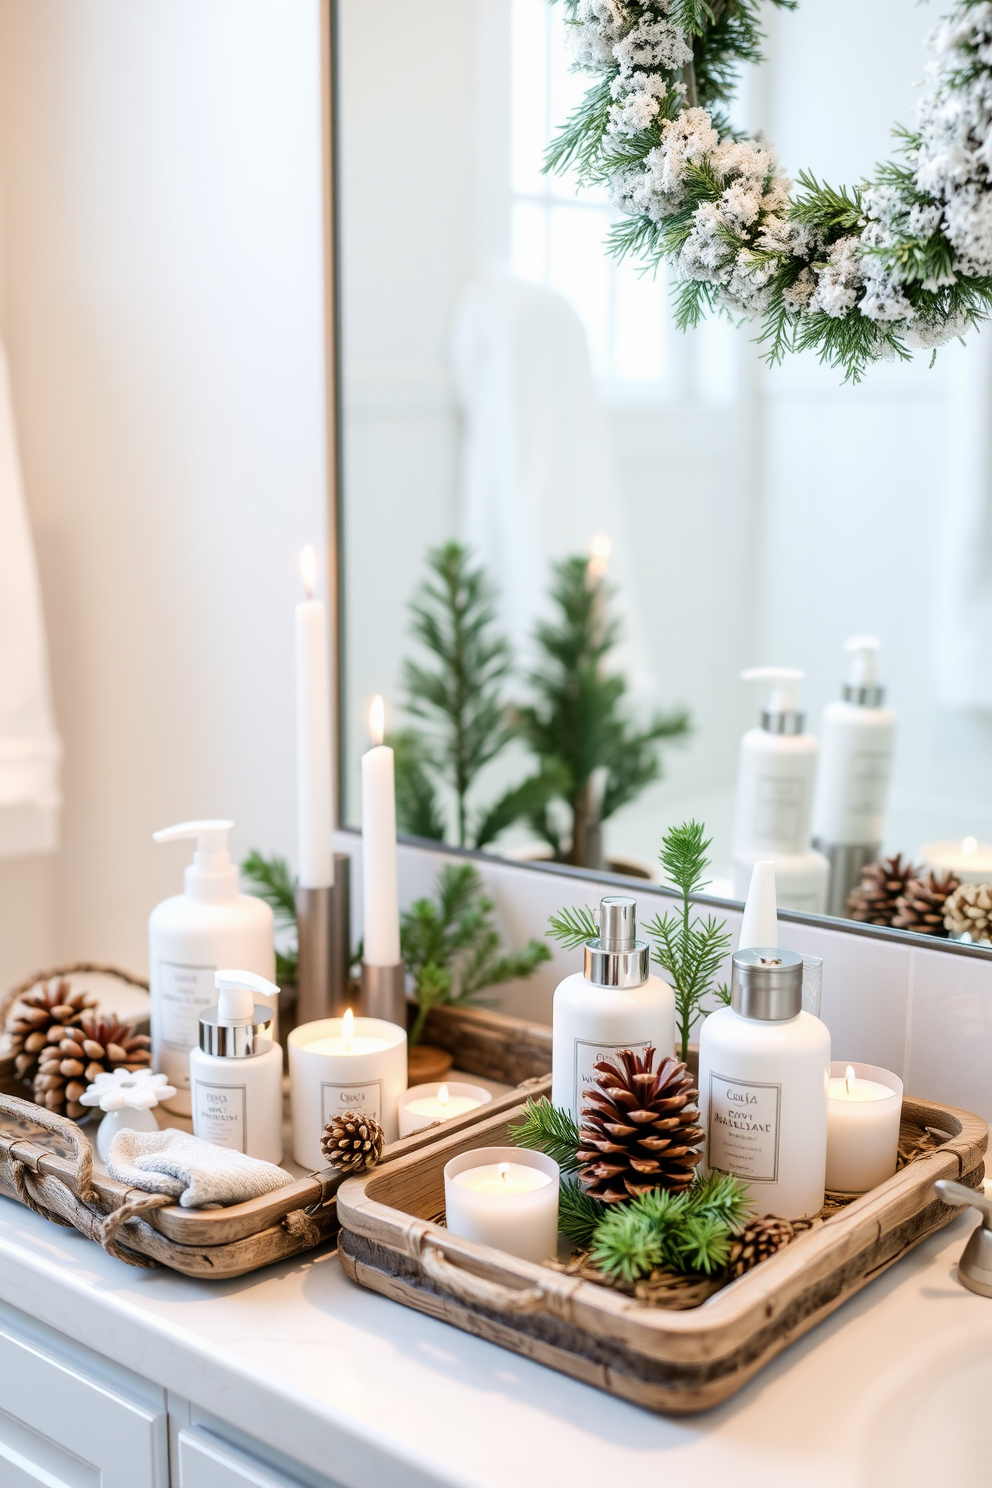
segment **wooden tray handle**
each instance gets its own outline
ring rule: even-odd
[[[548,1295],[539,1287],[523,1289],[511,1288],[468,1272],[453,1264],[437,1246],[422,1242],[419,1251],[419,1259],[425,1273],[436,1283],[469,1305],[481,1305],[500,1312],[511,1312],[517,1314],[529,1314],[544,1310]]]
[[[70,1144],[76,1169],[70,1185],[78,1197],[85,1203],[95,1203],[96,1196],[92,1188],[93,1159],[91,1146],[86,1136],[74,1122],[35,1103],[7,1093],[0,1092],[0,1113],[6,1113],[20,1120],[46,1129],[65,1138]]]

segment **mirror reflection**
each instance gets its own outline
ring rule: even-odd
[[[992,880],[992,686],[982,639],[992,587],[984,538],[992,476],[984,431],[990,394],[989,335],[873,366],[857,384],[807,352],[769,368],[752,322],[709,314],[689,332],[676,327],[674,275],[610,255],[605,242],[621,217],[603,185],[582,185],[574,162],[547,171],[548,152],[595,79],[572,67],[568,7],[532,0],[375,7],[343,0],[339,8],[339,141],[344,433],[346,819],[360,820],[358,757],[368,745],[368,705],[380,693],[396,758],[401,831],[523,859],[547,858],[656,879],[663,831],[692,816],[707,823],[719,896],[743,898],[755,860],[775,860],[780,906],[939,934],[985,934],[984,901],[975,889],[946,903],[955,886]],[[857,183],[893,153],[892,122],[913,123],[929,19],[912,0],[886,0],[866,10],[846,0],[806,0],[795,13],[767,8],[766,62],[742,75],[733,106],[734,127],[773,142],[784,172]],[[888,65],[836,107],[848,23]]]

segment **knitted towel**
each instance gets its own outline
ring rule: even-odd
[[[182,1207],[226,1206],[246,1201],[292,1183],[292,1177],[280,1168],[232,1149],[219,1147],[175,1128],[145,1133],[122,1128],[111,1143],[106,1166],[111,1177],[128,1186],[177,1198]]]

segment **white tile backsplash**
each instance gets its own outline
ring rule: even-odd
[[[906,1083],[908,1092],[970,1110],[992,1122],[992,960],[947,955],[935,950],[913,948],[911,952],[911,1016],[908,1029],[908,1076]]]

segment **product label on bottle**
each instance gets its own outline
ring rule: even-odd
[[[583,1098],[587,1091],[597,1089],[595,1064],[602,1059],[615,1059],[619,1050],[629,1050],[639,1056],[643,1056],[649,1047],[658,1047],[655,1040],[627,1041],[615,1044],[576,1039],[574,1043],[574,1081],[575,1101],[573,1114],[577,1122],[581,1119]]]
[[[853,813],[873,816],[884,812],[892,756],[890,752],[855,751],[852,757],[848,809]]]
[[[196,1079],[192,1086],[193,1123],[195,1135],[215,1145],[243,1152],[247,1152],[247,1102],[245,1085],[221,1085]]]
[[[707,1145],[707,1158],[709,1167],[731,1173],[748,1182],[776,1182],[778,1178],[779,1156],[779,1124],[781,1101],[781,1085],[777,1083],[747,1082],[723,1076],[711,1070],[709,1077],[709,1103]]]
[[[160,960],[158,964],[157,1005],[155,1019],[156,1043],[161,1046],[161,1070],[169,1076],[170,1082],[181,1089],[190,1089],[187,1058],[189,1051],[198,1044],[198,1025],[201,1012],[217,1003],[217,994],[214,978],[216,968],[212,966],[191,965]]]
[[[343,1085],[321,1082],[322,1125],[326,1125],[332,1118],[340,1114],[348,1113],[367,1115],[381,1122],[382,1102],[382,1080],[374,1080],[363,1084]]]
[[[784,779],[771,775],[763,775],[758,777],[754,832],[756,843],[768,846],[783,844],[782,851],[796,851],[794,845],[800,833],[804,807],[805,785],[802,779]]]

